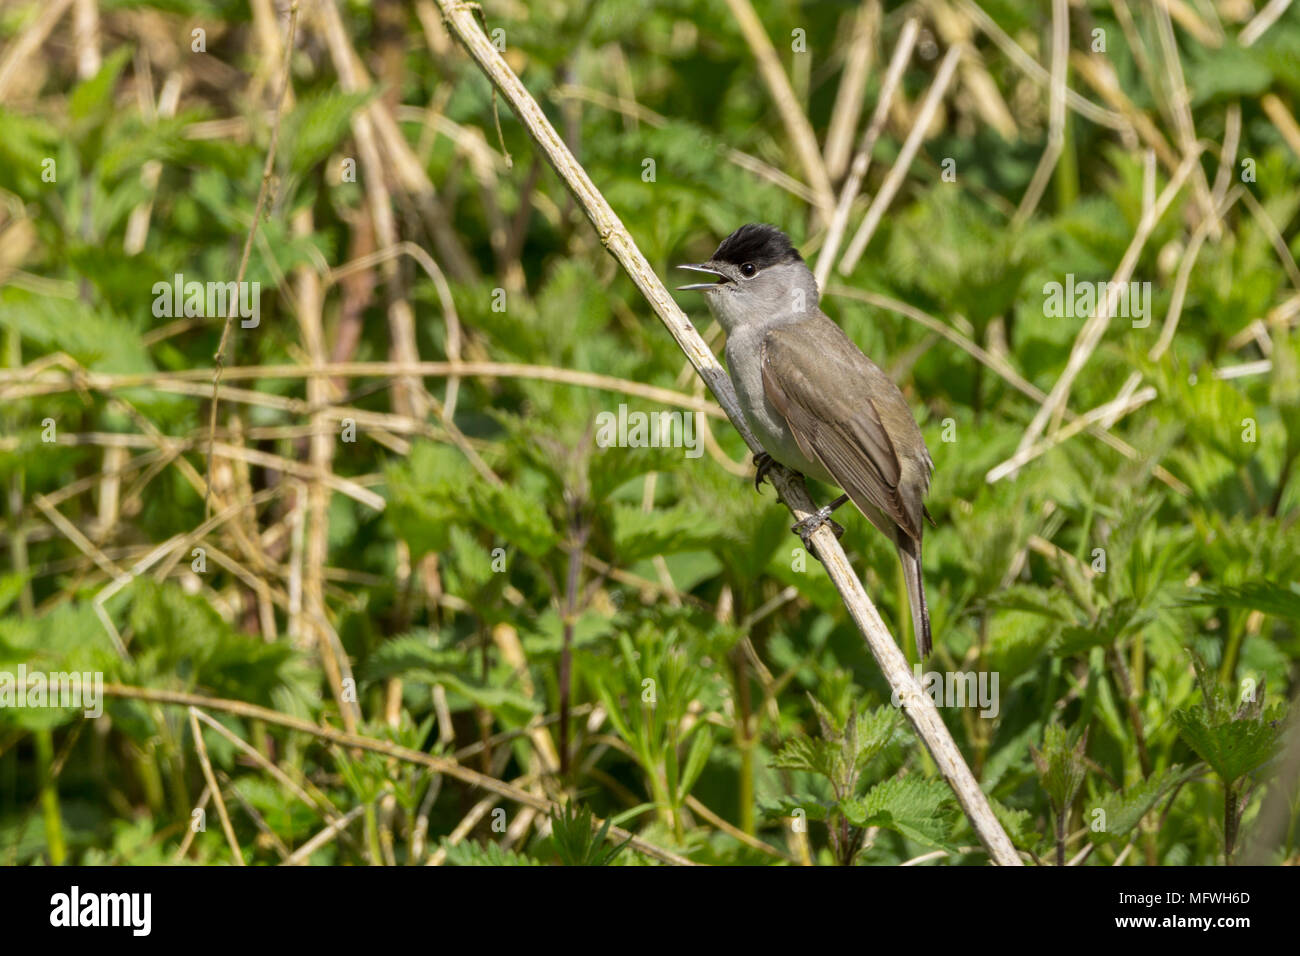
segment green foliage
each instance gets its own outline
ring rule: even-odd
[[[502,847],[495,843],[464,842],[452,845],[450,841],[444,840],[442,846],[446,854],[446,862],[453,866],[539,866],[543,864],[538,860]]]
[[[1085,817],[1085,821],[1101,820],[1105,823],[1102,827],[1090,826],[1090,836],[1094,843],[1108,842],[1113,843],[1125,840],[1147,814],[1158,804],[1161,799],[1194,777],[1195,769],[1185,769],[1176,764],[1132,787],[1127,792],[1108,792]]]
[[[616,845],[606,845],[612,821],[606,819],[598,829],[593,827],[593,815],[585,805],[576,807],[570,803],[560,808],[551,815],[552,830],[550,843],[563,866],[608,866],[616,859],[625,847],[630,837]]]
[[[850,866],[860,851],[866,827],[887,829],[929,847],[954,849],[949,837],[951,829],[951,793],[943,782],[902,775],[886,779],[864,791],[862,781],[870,765],[900,737],[900,712],[892,707],[880,707],[860,715],[855,702],[849,705],[847,716],[839,720],[830,708],[811,696],[809,700],[821,728],[818,739],[800,735],[788,740],[772,760],[772,767],[823,777],[833,797],[832,803],[807,805],[789,798],[775,809],[783,815],[802,810],[807,819],[825,822],[838,862]]]
[[[1060,814],[1072,805],[1082,785],[1086,772],[1086,766],[1081,758],[1086,747],[1086,734],[1073,746],[1068,745],[1066,731],[1058,725],[1049,725],[1046,730],[1042,752],[1031,747],[1030,751],[1043,788],[1055,813]]]
[[[1197,655],[1195,659],[1204,702],[1176,712],[1172,715],[1180,735],[1196,754],[1208,764],[1229,788],[1242,777],[1271,758],[1278,748],[1282,711],[1278,706],[1265,713],[1263,687],[1235,709],[1220,688],[1202,660]]]

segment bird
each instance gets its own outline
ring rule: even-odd
[[[845,494],[792,527],[814,554],[809,537],[823,524],[830,524],[838,537],[844,530],[829,518],[834,510],[850,499],[870,523],[894,543],[904,572],[918,656],[924,660],[932,651],[932,634],[922,574],[922,542],[925,522],[935,523],[924,504],[935,466],[911,409],[897,385],[820,309],[817,280],[787,235],[775,226],[750,222],[725,237],[708,261],[678,267],[712,275],[713,280],[678,287],[703,292],[711,311],[726,333],[725,358],[745,419],[764,450],[755,455],[757,490],[774,462],[810,478],[840,488]]]

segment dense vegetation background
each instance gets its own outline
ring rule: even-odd
[[[15,0],[0,8],[0,464],[6,524],[0,591],[0,671],[102,671],[109,696],[97,721],[74,709],[0,708],[0,862],[649,863],[659,849],[705,863],[983,863],[986,858],[815,560],[807,559],[769,487],[756,496],[747,451],[527,135],[444,28],[435,2],[302,0],[294,21],[288,90],[280,97],[289,6],[267,0]],[[1297,748],[1284,733],[1300,647],[1300,335],[1300,125],[1300,12],[1247,0],[822,2],[484,2],[483,24],[660,273],[707,258],[719,238],[749,220],[781,225],[813,264],[909,18],[920,25],[882,119],[836,265],[877,197],[880,222],[849,272],[832,271],[822,305],[905,389],[936,463],[925,570],[936,641],[928,670],[998,675],[997,714],[944,706],[945,721],[1026,860],[1087,866],[1298,862]],[[222,316],[158,315],[154,285],[184,280],[260,283],[259,324],[229,323],[214,434],[208,432]],[[600,447],[597,415],[707,408],[704,450]],[[847,508],[844,543],[887,622],[914,654],[893,547]],[[1068,279],[1151,283],[1146,323],[1119,316],[1089,332],[1093,305],[1054,310],[1047,287]],[[722,337],[695,296],[680,301],[719,350]],[[1027,447],[1019,469],[994,469]]]

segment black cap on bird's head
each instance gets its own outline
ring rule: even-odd
[[[785,233],[770,224],[750,223],[739,228],[722,241],[711,258],[706,263],[678,266],[684,269],[711,274],[718,277],[714,283],[701,283],[680,287],[681,290],[709,290],[741,278],[751,278],[760,272],[773,266],[793,262],[803,263],[802,258]]]
[[[716,262],[724,262],[739,266],[749,262],[761,269],[783,262],[795,260],[802,262],[802,258],[785,233],[771,225],[750,223],[742,226],[721,242],[711,259]]]

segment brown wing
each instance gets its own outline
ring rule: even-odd
[[[900,459],[890,431],[910,427],[924,452],[924,444],[905,400],[889,377],[865,356],[830,319],[819,315],[798,324],[772,330],[764,338],[761,361],[762,379],[766,395],[787,422],[805,456],[820,462],[863,512],[870,503],[914,539],[920,541],[924,489],[911,487],[907,479],[915,470]],[[817,385],[810,377],[815,369]]]

